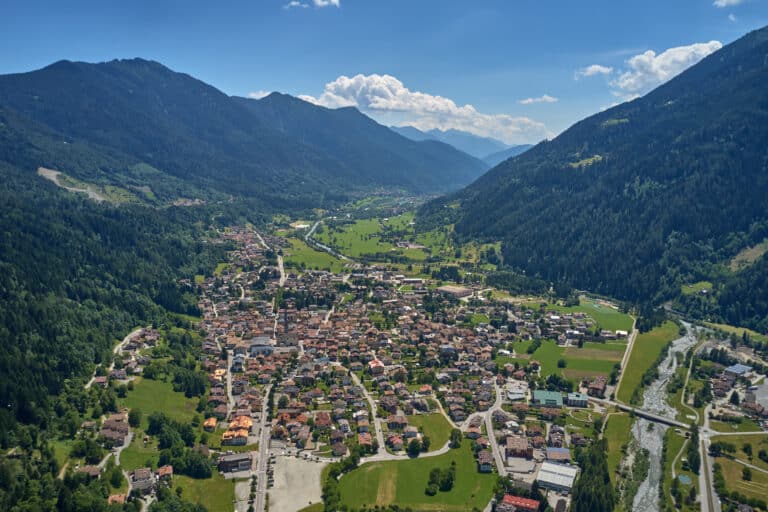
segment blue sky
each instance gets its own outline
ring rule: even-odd
[[[421,128],[456,128],[497,137],[509,143],[533,142],[555,135],[586,115],[646,92],[717,48],[768,22],[768,0],[679,0],[555,2],[546,1],[308,0],[290,0],[206,1],[20,1],[4,0],[0,25],[0,73],[29,71],[61,59],[95,62],[120,58],[141,57],[158,61],[175,70],[186,72],[232,95],[246,95],[278,90],[329,106],[354,105],[385,124],[413,124]]]

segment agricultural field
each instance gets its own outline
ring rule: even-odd
[[[641,385],[642,376],[656,360],[664,347],[679,336],[679,328],[674,322],[668,321],[646,333],[639,334],[635,342],[623,375],[617,398],[624,402],[629,402],[635,389]]]
[[[604,432],[604,436],[608,444],[608,456],[607,460],[609,475],[614,484],[616,480],[616,472],[623,457],[623,450],[625,445],[629,442],[631,435],[631,428],[633,420],[627,413],[612,413],[608,418]]]
[[[690,295],[702,292],[706,290],[709,293],[712,289],[712,283],[707,281],[702,281],[688,285],[681,285],[681,293],[684,295]]]
[[[283,249],[284,260],[287,267],[292,268],[301,268],[327,270],[337,273],[342,273],[345,262],[324,251],[319,251],[309,246],[301,239],[289,238],[290,247]]]
[[[443,447],[448,441],[450,437],[451,425],[441,413],[435,413],[431,414],[425,414],[408,416],[408,424],[421,428],[425,436],[429,437],[431,443],[430,447],[430,451],[434,451]]]
[[[380,462],[365,464],[342,477],[339,486],[343,504],[354,509],[366,506],[397,504],[402,508],[407,507],[420,511],[466,511],[476,507],[482,510],[488,503],[493,493],[496,478],[495,474],[482,474],[477,472],[475,460],[469,442],[465,440],[461,447],[439,456],[400,461]],[[455,486],[448,492],[439,492],[434,496],[427,496],[424,491],[427,485],[430,470],[434,468],[448,469],[452,461],[457,463]]]
[[[768,489],[768,474],[756,470],[752,470],[752,477],[751,481],[745,481],[742,476],[743,465],[737,462],[724,457],[719,457],[714,460],[721,465],[726,487],[731,492],[737,492],[750,498],[755,498],[761,500],[766,500],[766,494],[765,490]]]

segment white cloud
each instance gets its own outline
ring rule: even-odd
[[[340,0],[313,0],[314,5],[319,8],[331,6],[340,7]]]
[[[554,103],[558,101],[558,98],[554,97],[545,94],[539,97],[530,97],[519,101],[520,104],[527,105],[541,103]]]
[[[592,64],[576,72],[576,80],[580,77],[589,77],[597,75],[610,75],[613,71],[613,67],[610,67],[597,64]]]
[[[341,76],[335,80],[326,84],[323,93],[318,97],[303,95],[300,99],[331,108],[354,106],[370,114],[374,117],[395,114],[400,118],[400,123],[414,126],[422,130],[438,129],[445,130],[452,128],[480,135],[498,138],[510,144],[534,142],[553,136],[543,123],[524,117],[518,117],[507,114],[488,114],[477,111],[470,103],[459,107],[453,100],[440,96],[408,89],[399,79],[390,75],[365,75],[359,74],[353,77]]]
[[[265,97],[272,93],[270,92],[272,91],[260,90],[256,90],[258,91],[249,92],[247,96],[250,98],[255,99],[260,99]]]
[[[728,18],[731,22],[735,22],[737,21],[737,17],[732,13],[731,12],[728,16]]]
[[[731,6],[739,5],[744,0],[715,0],[713,3],[714,6],[719,8],[723,8]]]
[[[670,48],[657,55],[654,51],[650,50],[630,58],[626,63],[628,67],[615,79],[611,81],[611,86],[615,89],[611,92],[616,96],[622,97],[627,101],[645,93],[674,77],[684,70],[695,64],[708,55],[722,48],[722,42],[714,40],[707,43],[697,43],[685,46]]]
[[[284,5],[283,8],[287,10],[287,9],[298,8],[308,8],[309,4],[296,0],[291,0],[291,1]]]

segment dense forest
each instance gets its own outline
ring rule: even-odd
[[[737,273],[730,270],[727,263],[738,253],[768,238],[768,88],[768,69],[764,58],[768,50],[768,27],[728,45],[645,96],[587,118],[558,136],[496,167],[462,191],[427,204],[421,211],[421,227],[454,224],[458,239],[503,240],[502,255],[506,266],[543,280],[616,297],[631,303],[657,305],[680,296],[681,285],[714,280],[718,292],[708,311],[697,312],[768,332],[765,258]]]

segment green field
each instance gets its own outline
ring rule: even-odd
[[[158,380],[144,379],[138,376],[134,382],[134,390],[128,392],[126,398],[118,400],[119,405],[131,409],[139,408],[142,412],[142,428],[146,429],[148,415],[155,411],[163,412],[172,419],[182,422],[189,422],[196,413],[197,399],[186,398],[183,393],[173,391],[171,384]]]
[[[358,258],[365,254],[373,254],[381,252],[389,252],[393,246],[388,243],[383,243],[380,236],[381,227],[378,219],[362,219],[349,224],[334,226],[323,225],[323,231],[315,233],[315,238],[322,243],[338,249],[343,254],[353,258]]]
[[[342,272],[344,265],[343,261],[323,251],[319,251],[309,246],[302,240],[292,238],[288,240],[291,246],[283,250],[285,264],[289,267],[313,269],[328,270],[337,273]]]
[[[735,334],[740,337],[746,332],[748,336],[758,341],[764,342],[768,342],[768,336],[759,333],[753,330],[747,328],[737,327],[725,324],[721,324],[709,322],[704,322],[705,325],[714,329],[720,330],[730,334],[731,333]]]
[[[626,367],[623,372],[622,379],[617,398],[621,401],[628,403],[634,391],[641,383],[643,374],[651,367],[667,343],[679,337],[679,328],[674,322],[666,321],[662,326],[655,328],[648,332],[638,335]]]
[[[726,488],[730,491],[736,491],[748,497],[755,498],[761,500],[766,500],[766,489],[768,489],[768,474],[756,470],[752,470],[752,481],[744,481],[742,478],[742,470],[744,466],[736,462],[723,457],[719,457],[715,459],[722,467]]]
[[[572,347],[567,348],[559,346],[552,340],[545,340],[533,354],[529,355],[525,352],[532,342],[515,343],[514,348],[518,357],[500,356],[496,358],[496,362],[501,365],[517,362],[523,367],[534,359],[542,364],[541,375],[545,377],[554,374],[562,375],[571,380],[579,380],[583,378],[600,375],[608,376],[616,363],[620,362],[626,347],[626,343],[600,343],[586,342],[582,348]],[[567,364],[565,369],[558,368],[557,364],[560,359],[565,359]]]
[[[739,423],[723,422],[724,421],[712,420],[710,423],[710,427],[714,430],[720,432],[761,432],[762,430],[760,426],[754,421],[749,419],[745,419]]]
[[[672,463],[680,451],[686,441],[684,437],[678,434],[672,429],[668,429],[665,435],[667,442],[667,450],[663,464],[663,468],[662,479],[664,487],[664,493],[670,503],[672,503],[671,487],[672,479]],[[698,489],[698,476],[690,471],[685,471],[682,469],[683,461],[686,455],[684,451],[677,461],[675,468],[676,475],[685,475],[690,478],[694,487]],[[680,483],[680,488],[684,498],[689,491],[690,486]],[[698,510],[697,508],[693,508],[686,506],[683,500],[682,507],[678,510]]]
[[[712,287],[712,283],[707,281],[702,281],[688,285],[681,285],[681,293],[684,295],[690,295],[698,293],[704,290],[711,291]]]
[[[451,426],[444,416],[438,413],[433,414],[413,415],[408,417],[408,424],[421,428],[425,436],[429,437],[431,442],[430,451],[434,451],[443,447],[450,437]]]
[[[176,475],[173,478],[173,485],[175,488],[182,487],[182,496],[185,500],[204,505],[210,511],[221,511],[233,509],[233,502],[235,494],[234,489],[234,480],[230,479],[225,479],[215,470],[211,479],[194,479],[186,476]]]
[[[492,495],[496,479],[495,474],[481,474],[477,472],[476,465],[469,442],[463,442],[461,447],[439,456],[410,460],[381,462],[365,464],[341,478],[339,485],[343,504],[355,509],[367,506],[395,504],[421,511],[466,511],[476,507],[482,510],[488,503]],[[456,479],[453,489],[447,492],[440,492],[431,497],[424,493],[431,468],[448,468],[453,460],[457,463]]]
[[[736,452],[731,454],[734,458],[739,459],[768,471],[768,464],[759,458],[757,455],[760,450],[768,450],[768,432],[765,435],[757,434],[734,435],[722,436],[712,436],[711,442],[721,441],[732,444],[736,447]],[[751,461],[748,454],[744,452],[743,448],[745,444],[750,444],[752,451],[752,456]]]
[[[610,479],[615,484],[616,476],[616,472],[623,456],[622,447],[630,441],[631,431],[632,419],[627,413],[614,413],[609,416],[604,432],[604,436],[608,444],[608,459],[607,461]]]
[[[601,328],[613,331],[618,330],[631,331],[633,323],[632,317],[613,308],[605,305],[600,304],[596,301],[588,298],[582,297],[578,306],[563,306],[555,304],[547,304],[545,309],[568,313],[581,312],[592,318]],[[541,303],[535,302],[526,304],[530,307],[537,308]]]

